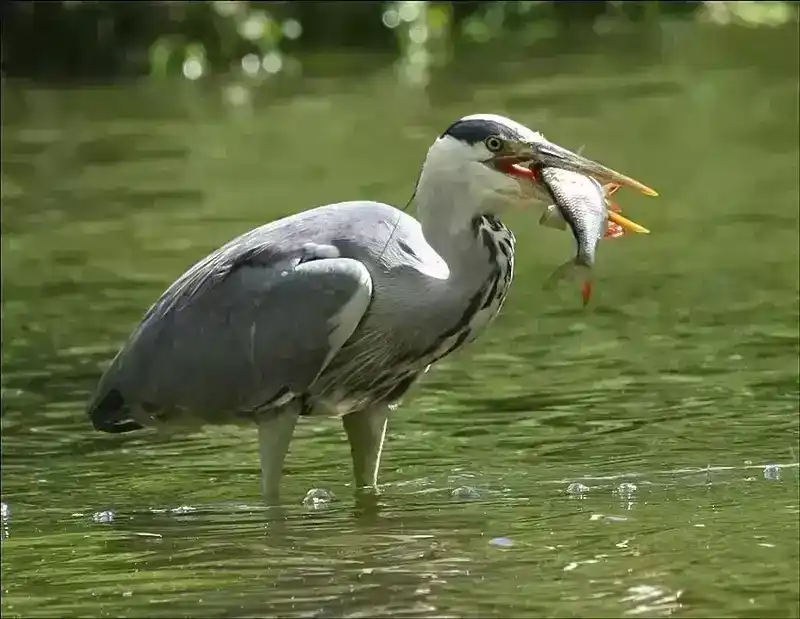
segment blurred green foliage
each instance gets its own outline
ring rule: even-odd
[[[117,2],[78,0],[50,1],[7,2],[2,9],[2,50],[4,74],[17,77],[77,79],[151,75],[155,76],[182,75],[191,80],[212,73],[240,72],[255,79],[299,68],[292,56],[308,51],[353,48],[397,53],[408,79],[423,79],[426,67],[446,62],[458,48],[507,38],[524,44],[555,36],[599,37],[620,29],[640,28],[665,19],[694,19],[722,25],[777,26],[798,18],[798,2],[716,2],[596,1],[592,2],[516,1],[473,1],[451,2],[338,0],[249,2],[235,0],[180,2],[166,0]]]

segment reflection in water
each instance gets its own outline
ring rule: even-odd
[[[488,617],[664,615],[798,616],[798,515],[798,226],[796,58],[786,59],[784,35],[732,32],[714,39],[729,55],[716,54],[687,34],[654,65],[593,54],[564,58],[532,74],[529,60],[498,63],[489,83],[455,66],[426,92],[400,90],[380,79],[327,81],[293,96],[257,93],[251,115],[232,113],[209,91],[167,84],[50,92],[21,87],[4,104],[3,169],[3,616],[339,616]],[[504,112],[589,155],[643,179],[663,191],[658,204],[625,197],[627,212],[646,207],[651,236],[603,248],[597,299],[590,311],[580,311],[571,296],[543,295],[539,284],[569,250],[569,236],[538,228],[526,213],[507,215],[520,251],[517,280],[498,322],[474,347],[431,372],[390,424],[380,495],[371,505],[352,498],[347,447],[338,422],[301,423],[287,462],[284,512],[272,513],[259,506],[256,433],[242,428],[214,428],[189,436],[103,436],[90,430],[83,408],[101,370],[159,292],[194,261],[238,233],[269,219],[332,200],[366,197],[404,204],[429,139],[456,117],[475,111]],[[392,144],[392,158],[375,158],[374,143]],[[769,71],[746,68],[762,61]]]

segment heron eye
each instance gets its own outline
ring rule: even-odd
[[[500,137],[496,136],[489,136],[485,141],[485,145],[487,149],[491,152],[495,153],[500,151],[503,147],[503,141]]]

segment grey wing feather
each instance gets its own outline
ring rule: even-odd
[[[335,247],[306,245],[292,252],[271,253],[265,247],[242,248],[241,243],[238,248],[225,246],[199,263],[178,280],[149,311],[142,323],[105,374],[89,412],[96,427],[111,431],[132,421],[120,419],[120,408],[182,409],[210,421],[225,421],[224,413],[255,410],[287,394],[305,392],[355,330],[371,302],[372,281],[366,267],[358,260],[339,257]],[[116,413],[102,406],[113,393]]]

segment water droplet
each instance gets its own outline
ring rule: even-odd
[[[0,502],[0,517],[3,521],[9,518],[11,514],[11,510],[9,505],[4,502]]]

